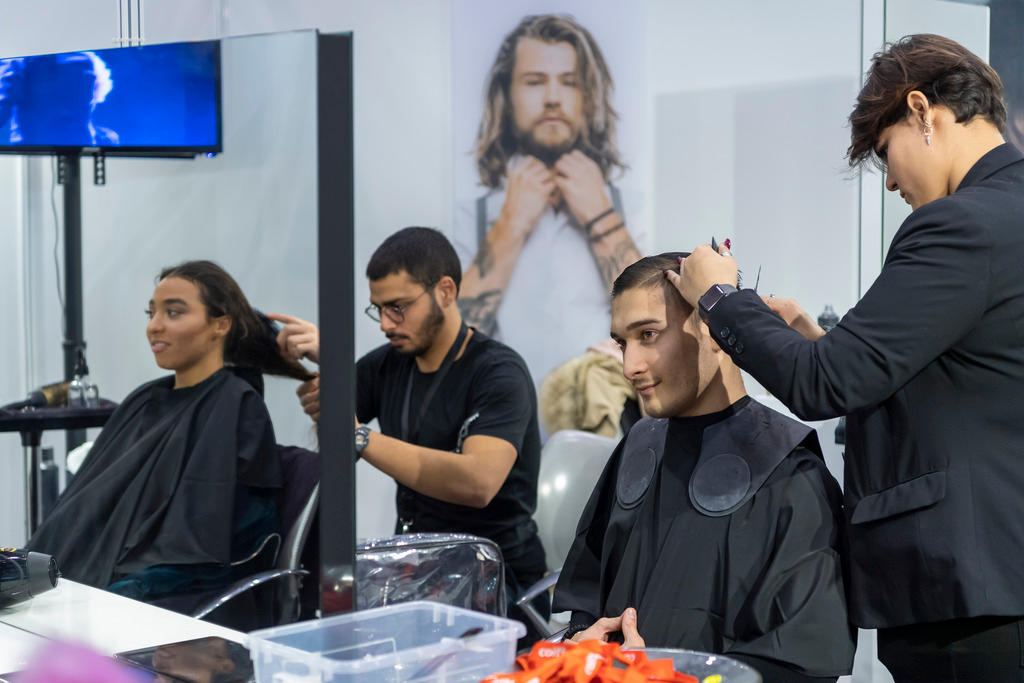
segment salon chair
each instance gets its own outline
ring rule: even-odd
[[[550,590],[558,580],[562,566],[575,539],[577,526],[582,513],[618,440],[577,430],[563,430],[552,435],[543,446],[538,479],[537,506],[534,516],[540,538],[544,546],[549,574],[524,592],[516,604],[527,616],[539,633],[551,635],[552,630],[549,624],[537,611],[531,603],[534,598]]]
[[[189,611],[190,616],[246,630],[294,622],[305,616],[312,616],[310,603],[315,603],[315,587],[308,584],[303,592],[303,579],[317,563],[314,544],[307,546],[307,541],[314,532],[319,499],[319,454],[302,448],[278,445],[278,453],[281,461],[284,484],[278,500],[278,509],[285,532],[283,539],[277,534],[270,534],[253,556],[244,559],[258,566],[259,559],[269,557],[272,568],[254,573],[224,589],[203,596],[198,605]],[[258,603],[263,609],[258,623],[241,625],[224,621],[238,601],[251,599],[254,592],[261,594]]]

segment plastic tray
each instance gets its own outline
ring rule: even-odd
[[[370,682],[385,683],[413,681],[447,683],[477,682],[491,673],[511,670],[514,663],[516,641],[525,634],[525,627],[516,621],[437,603],[417,601],[252,632],[247,639],[254,666],[257,683]]]

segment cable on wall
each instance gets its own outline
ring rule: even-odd
[[[67,334],[66,315],[66,307],[61,278],[61,267],[59,259],[59,249],[61,234],[61,228],[58,216],[55,195],[59,172],[58,168],[62,161],[58,161],[57,156],[51,156],[51,180],[50,201],[53,217],[54,231],[53,259],[55,270],[55,277],[58,300],[61,310],[62,337],[66,338]]]

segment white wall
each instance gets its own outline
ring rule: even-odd
[[[761,292],[796,297],[815,316],[829,302],[841,313],[856,301],[858,183],[846,170],[843,155],[849,140],[845,122],[859,87],[861,0],[819,1],[687,3],[657,0],[648,4],[648,77],[654,104],[651,144],[654,169],[653,212],[656,250],[688,249],[697,244],[730,237],[747,286],[752,286],[761,266]],[[813,250],[814,258],[796,258]]]
[[[0,190],[0,293],[0,318],[3,322],[0,342],[0,404],[5,404],[24,396],[28,389],[27,377],[22,360],[29,356],[30,349],[24,331],[26,326],[25,249],[24,221],[25,197],[23,182],[23,160],[16,157],[0,158]],[[15,433],[1,433],[0,438],[0,531],[3,544],[22,542],[24,534],[24,467],[19,435]]]

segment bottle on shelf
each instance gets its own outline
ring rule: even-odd
[[[838,324],[839,318],[831,305],[826,304],[824,311],[819,316],[817,320],[818,325],[826,332],[828,332]]]
[[[99,407],[99,402],[98,386],[90,379],[88,367],[83,350],[79,350],[73,377],[68,386],[68,407]]]

